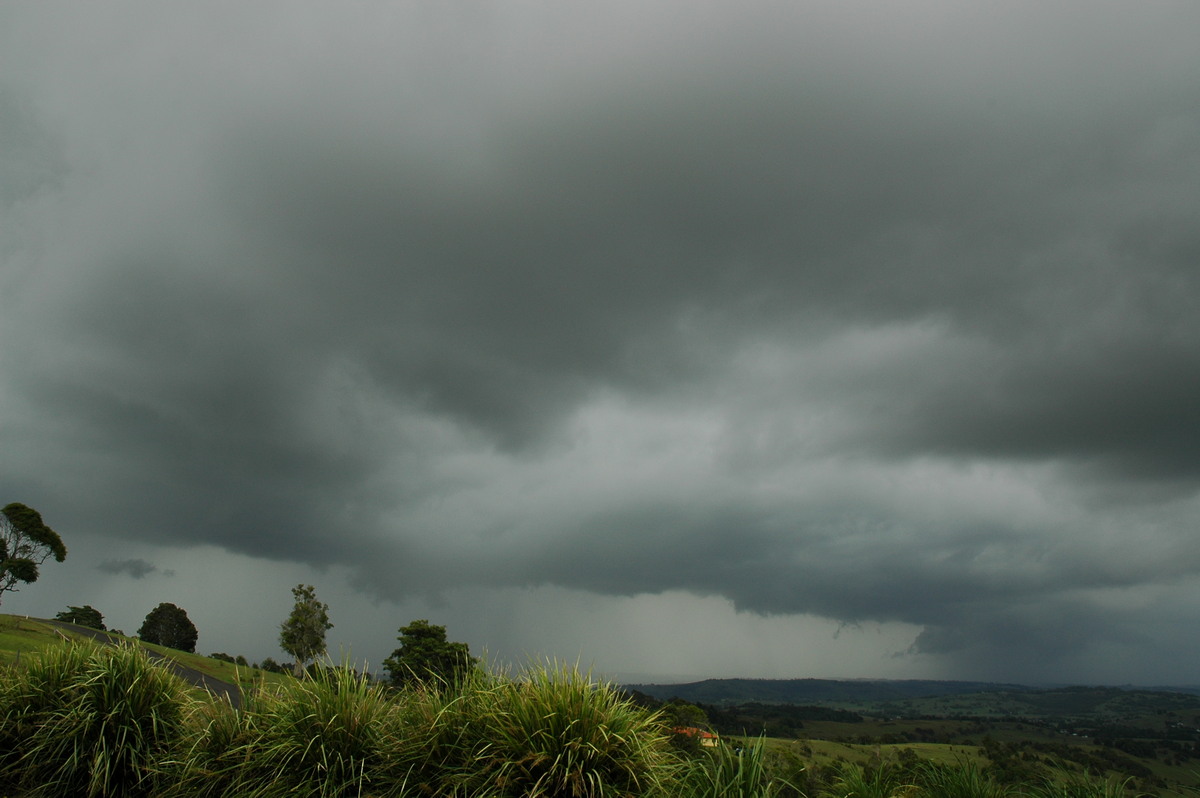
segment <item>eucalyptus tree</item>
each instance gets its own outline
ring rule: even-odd
[[[16,592],[18,583],[29,584],[36,582],[39,576],[39,566],[52,556],[59,563],[65,559],[67,550],[58,534],[45,523],[37,511],[21,503],[11,503],[0,509],[0,598],[5,591]]]
[[[105,631],[106,627],[101,613],[90,605],[79,607],[71,605],[67,610],[56,614],[55,619],[61,621],[91,628],[101,631]]]
[[[281,649],[294,657],[294,674],[300,676],[307,662],[325,653],[326,649],[325,635],[327,630],[333,627],[328,617],[328,606],[317,599],[314,586],[301,584],[292,589],[295,602],[290,615],[281,626],[280,641]]]

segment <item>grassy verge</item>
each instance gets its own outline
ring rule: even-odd
[[[18,665],[25,659],[59,647],[65,642],[81,642],[87,639],[82,635],[56,625],[18,615],[0,614],[0,665]],[[290,676],[247,667],[200,655],[140,641],[132,637],[113,635],[119,640],[127,641],[159,654],[184,666],[224,682],[237,685],[245,690],[255,688],[263,684],[279,686],[290,680]]]
[[[35,619],[30,619],[15,615],[0,615],[0,664],[11,665],[18,663],[22,657],[59,647],[65,640],[78,640],[82,638]]]
[[[550,663],[505,676],[476,670],[459,684],[415,686],[399,691],[375,684],[347,666],[319,669],[304,678],[256,682],[240,708],[195,692],[135,644],[56,643],[22,656],[21,667],[7,669],[0,681],[0,795],[26,798],[128,796],[132,798],[220,798],[442,796],[453,798],[827,798],[870,796],[880,798],[999,798],[1022,795],[1032,798],[1134,798],[1133,783],[1075,772],[1046,770],[1046,777],[1019,786],[1005,780],[974,746],[933,744],[867,745],[827,741],[726,738],[719,747],[688,754],[673,750],[662,718],[627,701],[619,691],[572,668]],[[21,641],[45,630],[17,622],[3,632]],[[207,665],[217,675],[229,663]]]

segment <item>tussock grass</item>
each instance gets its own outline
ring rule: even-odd
[[[1046,781],[1023,794],[1029,798],[1144,798],[1147,794],[1133,791],[1130,787],[1130,780],[1113,780],[1090,776],[1086,774],[1072,774],[1063,782]]]
[[[399,707],[400,729],[394,744],[394,772],[403,776],[403,782],[416,795],[471,796],[487,794],[489,752],[493,738],[489,718],[501,699],[502,679],[477,668],[466,674],[453,686],[441,683],[413,684],[394,694]]]
[[[17,794],[37,798],[41,796],[152,796],[158,784],[158,765],[182,734],[184,707],[190,702],[186,685],[179,678],[153,663],[135,646],[97,646],[82,644],[48,650],[8,676],[0,693],[0,784]]]
[[[930,798],[1014,798],[1017,794],[1014,788],[999,783],[991,778],[974,762],[966,762],[953,767],[941,765],[926,764],[918,770],[918,778],[921,788],[921,795]]]
[[[188,714],[190,733],[179,757],[166,768],[176,774],[166,796],[236,796],[248,798],[412,795],[551,798],[602,798],[662,794],[677,764],[656,717],[622,699],[615,690],[567,666],[536,668],[512,680],[477,671],[454,685],[423,685],[396,691],[371,683],[348,668],[328,668],[279,689],[265,689],[247,697],[240,712],[220,703],[200,703]]]
[[[894,766],[882,765],[875,767],[866,767],[855,764],[849,764],[842,769],[835,781],[822,792],[824,798],[913,798],[923,794],[919,787],[906,778],[903,769]]]
[[[87,643],[62,645],[22,659],[22,668],[5,669],[0,680],[0,796],[121,798],[571,798],[795,798],[803,793],[787,779],[806,781],[814,798],[1139,798],[1128,783],[1070,775],[1020,790],[996,783],[978,762],[841,763],[831,774],[814,766],[805,773],[794,753],[769,749],[765,739],[723,744],[688,760],[672,749],[662,718],[627,701],[619,691],[568,665],[553,662],[529,668],[512,677],[475,669],[453,684],[420,684],[396,690],[374,683],[348,666],[319,668],[304,678],[264,682],[244,695],[241,709],[193,690],[134,645],[102,646]]]
[[[760,738],[736,748],[725,743],[693,760],[681,779],[681,794],[694,798],[776,798],[780,796],[798,794],[798,788],[779,776],[769,765],[767,749],[764,738]]]
[[[225,703],[199,704],[190,715],[191,731],[182,757],[172,764],[176,772],[175,787],[167,794],[181,796],[310,796],[324,798],[331,796],[384,794],[392,780],[398,709],[387,690],[347,667],[319,669],[311,676],[248,696],[240,712]]]
[[[656,716],[624,699],[609,685],[597,683],[574,667],[556,662],[530,668],[518,678],[501,682],[483,720],[491,739],[479,758],[497,795],[591,798],[649,794],[663,787],[675,761],[665,731]]]

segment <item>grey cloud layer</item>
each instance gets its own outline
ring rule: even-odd
[[[60,511],[114,536],[207,543],[275,558],[350,564],[379,596],[471,585],[558,584],[625,596],[674,589],[729,596],[744,610],[924,624],[916,648],[978,663],[1014,640],[1021,668],[1078,647],[1065,629],[1129,643],[1142,615],[1103,613],[1095,591],[1172,590],[1193,582],[1200,394],[1200,225],[1200,59],[1184,40],[1200,21],[1192,6],[1168,3],[1131,17],[1119,4],[1065,13],[1019,3],[989,12],[933,3],[904,16],[880,6],[874,18],[822,3],[733,15],[713,3],[684,19],[642,10],[377,10],[328,20],[315,8],[281,21],[239,10],[240,26],[134,6],[100,21],[90,39],[26,8],[4,12],[45,54],[11,38],[0,93],[4,185],[0,442],[11,452],[0,476],[34,504],[73,501]]]
[[[105,560],[96,566],[97,570],[106,573],[115,575],[120,574],[125,574],[136,580],[140,580],[153,573],[160,572],[159,568],[145,560],[138,558],[132,558],[125,560]],[[174,572],[170,570],[161,571],[165,576],[173,576]]]

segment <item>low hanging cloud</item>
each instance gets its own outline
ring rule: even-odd
[[[568,587],[610,597],[681,592],[728,598],[742,612],[912,624],[923,629],[910,650],[967,669],[1081,668],[1089,657],[1187,659],[1188,595],[1200,571],[1193,535],[1200,484],[1200,270],[1200,58],[1186,33],[1200,23],[1194,5],[969,8],[943,3],[874,7],[869,15],[824,2],[734,12],[718,3],[689,4],[686,15],[621,4],[601,9],[372,8],[349,13],[267,4],[216,15],[125,4],[66,29],[37,7],[5,9],[0,54],[0,201],[0,438],[3,482],[105,537],[164,546],[214,546],[240,555],[347,568],[365,593],[392,602],[458,588]],[[164,570],[138,559],[102,563],[101,572],[140,579]]]
[[[170,569],[161,570],[156,566],[140,558],[135,558],[124,560],[105,560],[96,566],[96,570],[113,575],[126,575],[136,580],[140,580],[153,573],[160,573],[164,576],[170,577],[175,575],[174,571]]]

